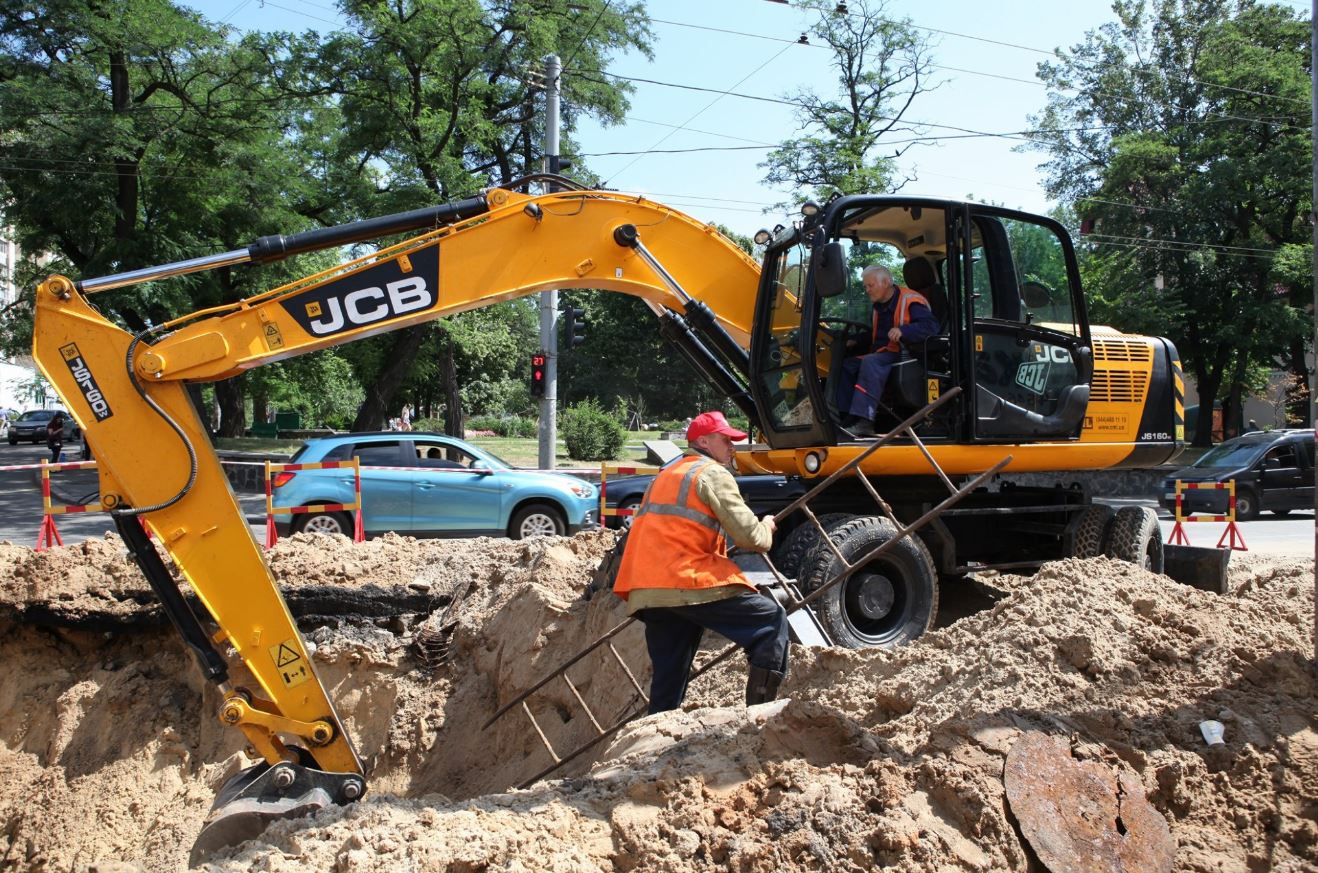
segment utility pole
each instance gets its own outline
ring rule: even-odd
[[[1309,426],[1318,427],[1318,374],[1318,134],[1314,134],[1312,145],[1313,178],[1312,183],[1311,218],[1314,245],[1313,252],[1312,276],[1314,281],[1314,343],[1312,350],[1315,372],[1310,374],[1309,387]],[[1318,65],[1311,62],[1311,131],[1318,131]],[[1313,0],[1311,11],[1311,59],[1318,56],[1318,0]],[[1318,584],[1315,588],[1314,666],[1318,668]],[[1318,583],[1318,488],[1315,489],[1315,582]]]
[[[541,346],[546,355],[545,392],[540,401],[538,437],[538,465],[540,469],[553,469],[555,465],[557,386],[557,342],[558,290],[541,291],[539,305]],[[558,173],[560,168],[559,144],[560,94],[560,59],[556,54],[546,57],[546,89],[545,156],[547,172]]]

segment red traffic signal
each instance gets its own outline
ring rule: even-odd
[[[534,353],[531,359],[531,370],[530,395],[536,397],[543,397],[545,393],[547,356],[543,353]]]

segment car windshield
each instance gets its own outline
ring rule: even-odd
[[[1217,468],[1224,468],[1248,465],[1259,452],[1261,447],[1259,443],[1253,441],[1244,443],[1235,443],[1229,442],[1223,443],[1213,448],[1193,464],[1194,467]]]
[[[18,421],[25,422],[47,420],[55,414],[49,410],[35,410],[24,413]]]

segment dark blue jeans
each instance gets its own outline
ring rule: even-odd
[[[901,359],[901,352],[880,351],[843,360],[841,373],[837,383],[837,407],[840,415],[850,414],[872,422],[892,367]]]
[[[649,710],[650,714],[676,709],[684,700],[691,666],[705,630],[714,631],[743,648],[751,665],[783,673],[787,672],[789,633],[785,610],[772,599],[756,591],[709,603],[676,607],[648,608],[635,614],[645,625],[647,647],[653,670]]]

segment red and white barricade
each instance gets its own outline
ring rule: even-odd
[[[606,463],[602,463],[599,490],[600,524],[603,525],[605,517],[623,517],[635,515],[635,509],[606,508],[606,499],[607,477],[609,473],[621,475],[654,474],[660,471],[662,467],[639,465],[622,465]]]
[[[1217,544],[1216,548],[1226,548],[1234,550],[1248,550],[1244,540],[1236,524],[1236,484],[1234,479],[1224,483],[1202,482],[1186,482],[1175,480],[1175,518],[1176,522],[1168,542],[1179,545],[1191,545],[1183,528],[1183,523],[1200,522],[1228,522],[1227,526]],[[1183,492],[1189,490],[1226,490],[1228,494],[1228,512],[1224,515],[1201,515],[1194,513],[1187,515],[1183,513]]]
[[[265,491],[267,511],[266,536],[266,548],[272,547],[278,539],[274,520],[275,514],[312,514],[316,513],[352,511],[354,520],[353,541],[359,543],[364,541],[360,463],[356,456],[349,460],[312,463],[277,463],[265,462]],[[346,504],[339,503],[289,507],[274,507],[272,497],[272,472],[291,472],[322,469],[349,469],[354,471],[354,502]]]
[[[43,459],[40,463],[43,507],[43,516],[37,539],[35,551],[42,551],[57,545],[63,546],[62,541],[54,520],[54,515],[79,513],[104,510],[100,501],[92,504],[52,505],[50,474],[52,470],[94,469],[97,465],[95,461],[50,463]],[[11,467],[5,469],[17,469],[38,465],[22,465],[18,467]]]

